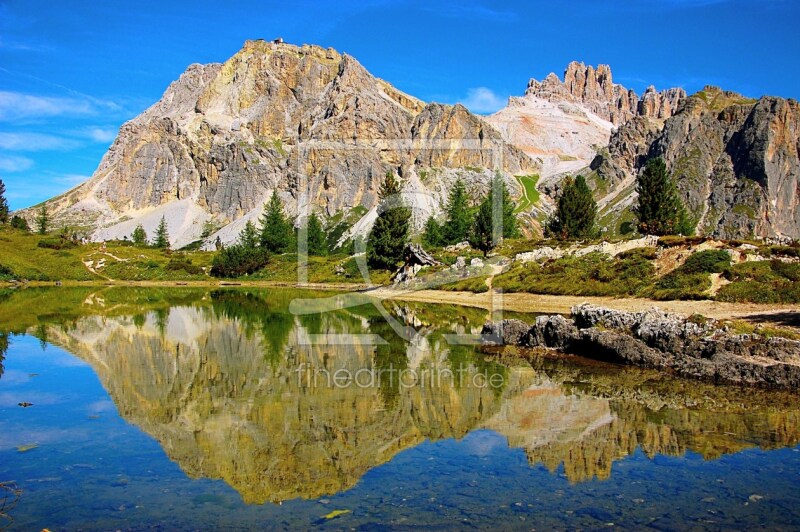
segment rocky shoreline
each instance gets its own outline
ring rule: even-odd
[[[697,316],[688,318],[675,314],[666,313],[656,308],[640,312],[619,311],[582,303],[572,308],[569,317],[558,315],[539,316],[533,324],[513,319],[486,323],[482,332],[485,343],[556,349],[566,353],[594,359],[667,371],[681,376],[710,382],[779,388],[794,391],[800,390],[800,341],[777,337],[768,338],[755,334],[737,334],[721,322]]]

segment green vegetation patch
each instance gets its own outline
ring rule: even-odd
[[[519,200],[519,203],[515,211],[517,213],[526,211],[539,202],[540,196],[536,186],[539,179],[539,175],[522,175],[514,176],[522,188],[522,195]]]
[[[655,283],[653,287],[646,292],[646,296],[659,300],[679,300],[708,299],[711,286],[710,273],[724,273],[730,268],[731,260],[730,254],[724,250],[704,250],[691,255],[682,266],[664,276]]]
[[[650,259],[656,251],[651,248],[639,248],[613,258],[601,253],[593,253],[580,257],[569,256],[547,262],[541,265],[536,263],[518,264],[494,279],[493,286],[508,292],[525,292],[558,295],[615,296],[636,296],[653,281],[655,270]]]
[[[452,283],[448,283],[440,286],[439,289],[447,291],[466,291],[476,293],[482,293],[487,292],[489,288],[487,284],[488,276],[479,276],[477,277],[473,277],[462,279]]]
[[[786,263],[776,260],[770,261],[747,262],[735,265],[723,275],[730,283],[721,288],[716,298],[721,301],[738,302],[773,303],[800,303],[800,264],[794,263]]]
[[[0,260],[3,265],[6,279],[41,281],[72,280],[91,280],[99,278],[89,272],[81,260],[82,248],[72,247],[68,249],[53,249],[39,246],[40,241],[61,240],[57,237],[43,237],[5,226],[0,226]]]

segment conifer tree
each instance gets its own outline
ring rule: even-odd
[[[146,232],[140,223],[134,230],[131,236],[133,243],[137,246],[142,247],[147,245],[147,236]]]
[[[483,252],[484,256],[496,246],[499,240],[499,233],[497,236],[493,229],[493,211],[492,198],[493,194],[490,191],[490,195],[480,204],[473,224],[470,231],[469,238],[469,242],[472,247]]]
[[[170,245],[169,240],[169,236],[166,222],[164,216],[162,216],[161,220],[156,230],[155,237],[153,243],[153,247],[160,249],[169,249]]]
[[[519,236],[519,230],[516,216],[515,214],[516,206],[515,202],[511,199],[510,193],[501,175],[498,173],[492,184],[492,193],[501,189],[502,197],[502,203],[501,205],[503,225],[502,230],[502,238],[514,238]]]
[[[23,218],[17,215],[13,215],[10,222],[11,227],[21,230],[30,231],[30,228],[27,221]]]
[[[579,175],[575,178],[567,177],[562,186],[562,192],[558,200],[557,209],[548,225],[548,229],[551,234],[560,238],[585,238],[593,235],[597,209],[597,205],[583,176]]]
[[[411,214],[411,210],[405,206],[400,195],[400,186],[391,170],[386,175],[384,182],[379,191],[380,203],[378,209],[378,216],[369,234],[366,247],[367,259],[370,266],[385,269],[393,269],[402,261],[404,250],[408,237]]]
[[[252,222],[248,220],[245,225],[238,238],[238,243],[246,249],[253,249],[260,245],[260,236],[257,229]]]
[[[261,228],[260,243],[262,248],[269,252],[279,254],[288,251],[292,243],[293,233],[293,229],[292,225],[284,213],[283,205],[278,195],[276,190],[273,190],[270,200],[265,206],[264,212],[261,218]]]
[[[445,241],[443,233],[443,226],[439,224],[435,217],[431,215],[426,222],[422,238],[424,244],[431,247],[436,247],[444,245]]]
[[[501,176],[498,174],[493,180],[487,196],[479,207],[470,231],[469,240],[471,246],[482,251],[486,255],[504,238],[516,237],[519,233],[514,212],[516,207]],[[502,227],[495,227],[495,218],[501,223]],[[495,197],[501,198],[496,206]]]
[[[307,223],[307,237],[308,255],[313,256],[324,256],[328,254],[327,243],[327,237],[321,223],[320,219],[316,213],[312,213],[309,217]]]
[[[38,211],[36,219],[36,226],[38,234],[42,235],[46,234],[49,228],[50,218],[48,210],[46,205],[42,205]]]
[[[668,174],[665,162],[660,157],[649,160],[637,179],[636,190],[638,194],[638,205],[634,210],[639,220],[638,229],[642,234],[664,235],[681,233],[689,234],[694,230],[689,222],[686,211],[679,197],[677,187],[673,179]]]
[[[472,221],[468,197],[465,184],[463,180],[459,178],[456,182],[449,197],[446,209],[446,220],[441,228],[441,233],[443,240],[442,244],[450,245],[465,241],[467,239]]]
[[[0,178],[0,224],[7,224],[9,217],[9,207],[5,196],[6,190],[5,185]]]

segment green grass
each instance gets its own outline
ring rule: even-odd
[[[508,292],[524,292],[557,295],[614,296],[633,296],[638,294],[653,281],[655,269],[650,260],[654,251],[650,248],[641,248],[613,258],[600,253],[593,253],[580,257],[569,256],[547,262],[541,265],[536,263],[518,264],[494,279],[493,286]]]
[[[358,264],[355,258],[342,254],[325,257],[308,257],[307,266],[307,280],[311,283],[347,283],[360,284],[366,282],[358,268]],[[296,254],[284,254],[271,257],[269,263],[261,270],[247,277],[250,280],[258,280],[293,283],[298,281],[298,260]],[[373,284],[380,284],[389,283],[392,271],[368,269],[369,278]],[[339,265],[342,273],[336,273]]]
[[[736,204],[732,209],[732,213],[742,215],[751,220],[755,220],[757,218],[757,214],[754,208],[748,205],[744,204]]]
[[[721,301],[738,302],[773,303],[800,303],[800,264],[774,260],[770,261],[748,262],[735,265],[723,275],[731,283],[722,287],[717,295],[717,299]]]
[[[147,248],[109,244],[104,252],[100,250],[86,254],[86,258],[95,260],[104,258],[106,262],[104,267],[97,270],[100,274],[115,280],[138,281],[158,281],[203,280],[208,279],[208,273],[214,252],[195,251],[189,252],[173,252]]]
[[[128,243],[110,242],[103,248],[102,244],[74,245],[60,246],[61,240],[55,235],[40,236],[11,229],[7,227],[0,227],[0,280],[57,281],[101,281],[107,278],[118,280],[200,280],[208,278],[202,268],[209,268],[213,252],[194,251],[190,253],[174,252],[150,248],[139,248]],[[84,262],[92,261],[95,268],[100,260],[105,260],[105,267],[96,268],[96,273],[92,273]]]
[[[693,95],[689,98],[698,98],[707,104],[710,110],[715,111],[720,111],[732,105],[750,105],[756,103],[757,100],[737,95],[727,95],[721,90],[714,88],[708,90],[704,89]]]
[[[488,286],[486,283],[488,276],[480,276],[478,277],[472,277],[456,281],[456,282],[444,284],[439,287],[440,290],[451,291],[466,291],[476,293],[483,293],[488,291]]]
[[[519,175],[515,177],[523,190],[523,193],[519,200],[519,203],[515,212],[519,213],[527,210],[539,202],[540,197],[539,192],[536,188],[536,185],[539,179],[539,175]]]
[[[54,237],[50,235],[43,236],[35,235],[12,229],[6,226],[0,226],[0,263],[2,280],[23,280],[40,281],[73,280],[85,281],[101,279],[88,271],[81,261],[81,255],[84,250],[80,247],[68,249],[52,249],[45,247],[39,247],[39,242],[52,240]]]
[[[768,338],[778,337],[779,338],[786,338],[792,340],[800,340],[800,334],[790,329],[778,328],[765,325],[755,324],[741,320],[732,320],[724,322],[732,333],[737,334],[757,334],[763,337]]]
[[[678,300],[707,299],[711,296],[707,293],[712,287],[710,274],[726,272],[730,268],[731,260],[730,254],[723,250],[705,250],[692,254],[683,265],[662,277],[649,289],[643,293],[649,297],[659,300]]]

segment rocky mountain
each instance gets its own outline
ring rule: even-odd
[[[565,70],[563,81],[553,72],[542,81],[531,79],[524,96],[510,98],[508,106],[486,119],[503,133],[507,140],[527,153],[542,160],[541,178],[582,170],[593,160],[599,149],[608,145],[612,132],[617,127],[638,116],[663,119],[672,115],[686,95],[683,89],[670,89],[658,92],[651,85],[640,98],[634,91],[614,83],[609,65],[589,66],[579,62],[571,62]]]
[[[154,106],[126,124],[89,181],[48,202],[55,223],[85,228],[95,240],[127,237],[140,222],[151,236],[163,215],[174,247],[201,240],[208,249],[219,235],[223,242],[234,242],[247,220],[257,219],[268,196],[276,189],[290,214],[300,219],[313,211],[352,225],[342,238],[367,233],[376,215],[377,189],[387,170],[398,174],[418,229],[429,215],[439,213],[457,176],[465,179],[472,197],[480,199],[496,170],[502,172],[513,195],[530,200],[526,188],[535,183],[541,195],[521,212],[527,232],[534,233],[552,210],[565,174],[586,174],[601,208],[600,226],[609,234],[628,234],[634,226],[635,179],[648,157],[663,156],[701,233],[726,238],[782,236],[800,238],[800,130],[797,101],[771,97],[753,100],[711,87],[689,97],[680,87],[659,91],[650,86],[641,96],[613,81],[610,67],[569,63],[562,79],[551,73],[543,81],[531,80],[523,97],[511,97],[507,107],[488,117],[476,116],[460,105],[426,104],[373,76],[351,56],[316,46],[250,41],[224,64],[191,65]]]
[[[663,157],[677,183],[689,211],[698,222],[698,233],[727,238],[770,237],[777,236],[800,238],[800,107],[796,100],[771,97],[752,99],[714,87],[709,86],[684,101],[675,113],[661,124],[645,117],[638,117],[621,126],[612,136],[608,147],[592,164],[600,188],[614,191],[609,197],[610,211],[617,210],[617,219],[624,219],[632,198],[632,185],[636,174],[650,157]]]
[[[511,175],[535,169],[535,161],[504,141],[498,131],[462,106],[427,105],[371,75],[354,58],[331,49],[252,40],[224,64],[192,65],[168,88],[159,102],[125,125],[90,180],[49,203],[57,222],[91,227],[94,239],[123,238],[141,222],[150,235],[164,215],[173,245],[185,245],[205,235],[210,243],[219,234],[224,241],[233,241],[246,220],[257,217],[270,193],[277,189],[292,215],[317,211],[328,217],[360,207],[375,208],[377,187],[388,170],[400,175],[420,226],[430,212],[438,210],[457,174],[464,174],[477,186],[483,186],[497,169],[505,170],[511,189],[517,186]]]
[[[651,85],[641,98],[632,90],[614,83],[609,65],[588,66],[580,62],[571,62],[565,70],[563,83],[553,72],[547,76],[544,81],[530,80],[525,95],[556,102],[572,102],[581,104],[597,116],[617,126],[623,124],[635,116],[644,116],[652,118],[669,118],[687,94],[680,88],[673,88],[659,92]]]

